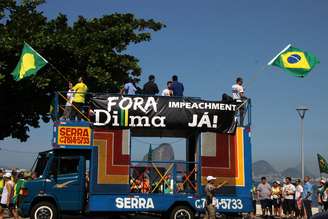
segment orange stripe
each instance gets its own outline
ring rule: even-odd
[[[237,176],[233,177],[225,177],[220,174],[220,176],[216,175],[218,173],[214,174],[208,174],[209,172],[216,173],[208,170],[206,167],[202,168],[202,184],[205,185],[206,183],[206,174],[216,176],[217,180],[223,182],[223,181],[227,181],[226,185],[235,186],[245,186],[244,162],[244,142],[243,137],[244,129],[239,127],[240,128],[237,128],[235,136],[236,140],[236,157],[230,159],[234,159],[236,169]]]

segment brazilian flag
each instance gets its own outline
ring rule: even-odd
[[[326,160],[319,154],[317,154],[318,160],[319,165],[320,173],[327,173],[328,175],[328,164]]]
[[[289,45],[277,55],[267,64],[270,65],[276,66],[285,70],[291,74],[291,75],[299,77],[303,77],[307,75],[315,66],[315,65],[319,63],[319,60],[312,54],[308,52],[303,51],[297,48],[293,47],[289,44]]]
[[[18,81],[24,78],[34,75],[43,67],[48,63],[46,59],[45,59],[29,45],[25,42],[24,45],[20,59],[16,67],[12,73],[14,80]]]

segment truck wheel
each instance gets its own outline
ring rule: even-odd
[[[177,206],[173,208],[170,214],[170,219],[194,219],[194,213],[190,207],[186,206]]]
[[[30,219],[58,219],[58,214],[57,209],[55,205],[49,202],[45,201],[41,201],[32,207],[30,215]]]

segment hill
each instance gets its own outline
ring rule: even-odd
[[[274,168],[270,163],[264,160],[260,160],[255,162],[254,162],[252,166],[253,168],[253,175],[254,177],[269,176],[274,176],[280,173],[276,170]]]

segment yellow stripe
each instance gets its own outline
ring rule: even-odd
[[[125,112],[125,127],[128,127],[128,110],[123,111]]]
[[[106,174],[106,170],[107,164],[106,166],[107,160],[107,140],[99,139],[95,139],[94,142],[98,149],[98,169],[97,180],[97,184],[124,184],[124,185],[128,184],[129,180],[129,175],[108,175]],[[113,138],[111,139],[114,139],[114,135]],[[113,144],[113,143],[114,142],[110,143]]]
[[[106,157],[106,147],[107,141],[105,140],[99,139],[95,139],[94,142],[98,149],[98,178],[97,176],[98,180],[97,183],[100,184],[107,184],[109,180],[106,177],[106,162],[107,158]]]
[[[101,181],[102,182],[98,184],[119,184],[124,185],[128,184],[129,180],[129,176],[127,175],[108,175],[104,176],[102,174],[98,180],[99,181]]]
[[[238,128],[237,131],[237,141],[238,159],[238,177],[236,181],[236,185],[237,184],[241,186],[245,186],[245,182],[244,165],[244,137],[243,132],[244,134],[244,128]]]
[[[226,186],[245,186],[245,182],[244,155],[244,137],[243,132],[244,134],[244,129],[240,127],[238,127],[236,131],[237,143],[236,147],[237,161],[237,176],[235,177],[223,177],[215,176],[217,179],[217,183],[222,183],[220,182],[226,181],[227,182]],[[202,176],[202,184],[204,185],[207,183],[206,178],[206,176]]]

